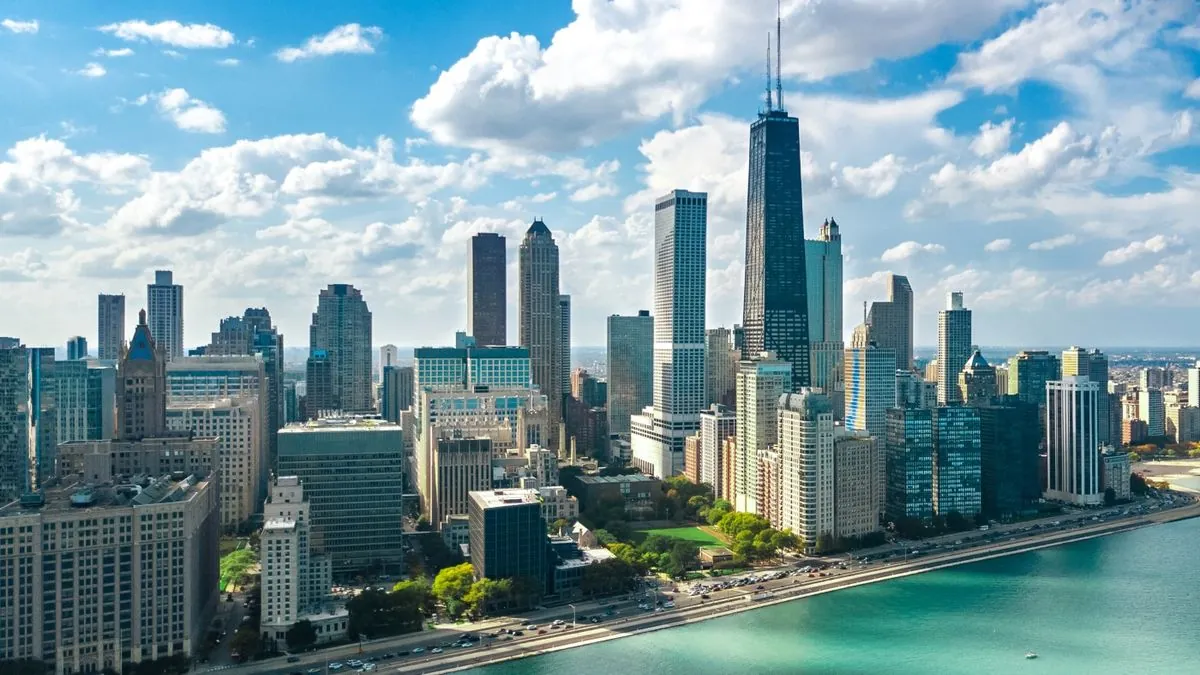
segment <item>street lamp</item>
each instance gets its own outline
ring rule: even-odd
[[[572,628],[577,627],[576,618],[576,608],[574,604],[567,603],[572,610]]]

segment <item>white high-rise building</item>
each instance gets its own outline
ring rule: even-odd
[[[1103,503],[1103,492],[1100,482],[1100,445],[1098,439],[1098,426],[1104,412],[1099,409],[1099,385],[1083,375],[1046,382],[1046,441],[1047,457],[1045,498],[1083,505]]]
[[[792,390],[792,363],[777,360],[772,352],[760,354],[760,359],[740,362],[736,382],[736,444],[733,455],[733,504],[736,511],[759,513],[756,494],[758,483],[758,454],[778,442],[778,421],[777,410],[780,396]]]
[[[848,429],[865,432],[881,441],[885,438],[887,410],[896,404],[897,361],[893,349],[879,347],[873,341],[864,347],[851,347],[845,351],[845,378],[846,385],[845,408],[845,424]]]
[[[147,323],[151,335],[158,344],[163,346],[167,361],[184,357],[183,287],[173,283],[173,272],[160,270],[155,272],[155,283],[147,285]]]
[[[218,455],[221,474],[220,513],[222,527],[231,530],[249,519],[258,508],[259,482],[268,470],[264,466],[262,405],[256,395],[245,395],[240,397],[211,400],[194,399],[189,401],[169,403],[167,409],[167,428],[172,431],[191,431],[202,437],[218,438]]]
[[[711,485],[716,495],[724,495],[731,491],[732,486],[724,485],[724,479],[728,468],[722,465],[722,450],[725,439],[735,436],[737,417],[733,409],[716,404],[700,414],[700,481]]]
[[[1187,393],[1188,397],[1187,399],[1189,407],[1200,407],[1200,361],[1197,361],[1194,366],[1187,369]]]
[[[647,473],[666,478],[682,471],[685,439],[698,430],[700,413],[705,406],[705,329],[707,194],[677,190],[656,200],[655,212],[654,405],[631,418],[631,444],[634,464]]]
[[[790,529],[802,539],[806,552],[815,552],[819,538],[835,536],[835,486],[834,420],[829,397],[806,387],[798,393],[782,395],[779,400],[778,423],[779,441],[777,446],[781,463],[779,498],[781,503],[774,512],[780,514],[779,527]]]
[[[1166,433],[1165,402],[1162,389],[1153,389],[1139,388],[1137,393],[1138,409],[1138,418],[1147,423],[1147,436],[1152,437],[1163,437]]]
[[[961,392],[958,386],[958,375],[973,353],[972,344],[972,312],[964,306],[962,291],[948,293],[946,309],[940,311],[938,317],[938,349],[937,358],[938,404],[943,404],[961,402]]]
[[[399,367],[398,348],[394,345],[388,344],[379,348],[379,360],[377,377],[379,382],[383,382],[383,373],[385,368],[390,367]]]

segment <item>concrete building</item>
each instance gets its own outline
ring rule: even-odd
[[[559,357],[557,361],[560,377],[560,386],[558,390],[561,397],[565,397],[571,393],[571,299],[569,294],[559,294],[558,299],[558,314],[559,328],[558,337]]]
[[[772,527],[782,529],[784,499],[782,493],[783,470],[781,454],[773,448],[761,450],[756,454],[756,483],[754,491],[757,508],[757,514],[765,519]]]
[[[29,449],[28,398],[29,390],[28,355],[24,346],[13,345],[0,347],[0,502],[15,499],[25,492],[29,472],[28,455]]]
[[[147,285],[147,304],[146,308],[147,322],[151,333],[157,342],[163,346],[167,361],[183,357],[185,353],[184,348],[184,333],[183,286],[173,283],[173,272],[160,270],[155,272],[155,283]]]
[[[906,276],[891,274],[888,279],[888,301],[873,301],[868,312],[866,322],[870,327],[875,341],[880,348],[893,350],[896,356],[898,370],[913,370],[913,322],[913,290]]]
[[[783,394],[790,392],[793,380],[792,364],[775,358],[773,354],[761,354],[759,360],[740,361],[736,382],[737,397],[736,416],[736,445],[734,449],[732,492],[735,498],[732,502],[736,511],[758,513],[755,489],[757,483],[757,457],[759,452],[778,442],[778,401]]]
[[[831,543],[836,534],[836,479],[832,404],[826,395],[811,389],[803,389],[798,393],[781,395],[779,402],[778,441],[777,450],[780,457],[779,526],[791,530],[803,540],[806,552],[814,552],[827,540]]]
[[[562,421],[561,319],[560,308],[559,250],[550,231],[541,219],[535,219],[526,232],[519,249],[519,344],[528,351],[532,381],[548,399],[547,444],[556,448],[558,441],[559,425]]]
[[[732,408],[713,404],[707,411],[701,412],[699,438],[700,470],[699,475],[700,482],[706,483],[712,486],[715,494],[719,496],[730,493],[733,486],[725,482],[726,472],[732,467],[725,466],[723,448],[725,440],[736,436],[737,417]]]
[[[961,394],[958,388],[958,375],[972,355],[972,312],[964,307],[962,292],[948,293],[946,309],[940,311],[938,317],[938,404],[956,403],[961,401]]]
[[[906,409],[894,408],[888,411],[888,424],[885,444],[886,460],[885,519],[894,523],[906,518],[928,520],[934,515],[933,489],[934,463],[933,410],[912,408]]]
[[[886,411],[895,405],[897,382],[897,362],[895,354],[891,348],[882,348],[873,342],[864,347],[852,347],[846,350],[844,360],[846,389],[844,418],[846,427],[851,430],[864,432],[873,437],[882,439],[886,434]]]
[[[1172,379],[1170,370],[1159,367],[1150,367],[1148,368],[1143,368],[1139,373],[1138,387],[1142,389],[1162,389],[1166,388],[1172,384]]]
[[[604,476],[583,474],[564,480],[564,486],[578,497],[581,510],[585,513],[592,511],[604,504],[622,500],[626,514],[636,518],[653,516],[656,496],[663,494],[662,481],[656,478],[640,474],[628,474],[613,476]]]
[[[884,511],[886,466],[883,442],[879,439],[850,431],[841,425],[834,428],[833,446],[834,488],[834,538],[840,539],[858,538],[881,531],[881,521]]]
[[[906,408],[918,408],[931,409],[937,407],[937,381],[925,380],[921,374],[913,370],[907,370],[896,369],[896,392],[895,407]]]
[[[654,320],[648,310],[640,310],[636,316],[609,315],[607,322],[608,425],[610,434],[629,434],[631,417],[653,403],[654,383]]]
[[[310,354],[306,361],[305,370],[305,393],[302,399],[301,420],[316,420],[325,415],[336,414],[338,407],[333,386],[333,372],[332,363],[327,352],[323,350],[310,350]]]
[[[1082,505],[1100,504],[1103,498],[1103,490],[1100,484],[1100,452],[1097,438],[1099,421],[1098,398],[1098,384],[1085,377],[1065,377],[1060,380],[1047,383],[1047,419],[1046,440],[1047,462],[1044,498]]]
[[[219,466],[221,471],[220,520],[222,528],[233,531],[257,512],[260,504],[260,486],[269,470],[264,464],[262,410],[261,402],[253,395],[244,395],[239,397],[214,400],[193,399],[189,401],[169,403],[166,411],[167,429],[173,432],[191,432],[198,436],[218,439]]]
[[[1137,392],[1137,398],[1139,414],[1137,418],[1146,422],[1148,436],[1154,438],[1166,436],[1165,404],[1162,389],[1148,389],[1140,388]]]
[[[970,519],[981,511],[981,445],[979,412],[975,408],[955,405],[939,407],[934,412],[933,437],[934,445],[933,504],[935,515],[944,516],[955,513]]]
[[[374,412],[372,388],[372,315],[359,289],[347,284],[331,284],[319,293],[317,311],[312,314],[309,342],[310,355],[323,350],[330,365],[332,395],[331,408],[348,413]]]
[[[736,398],[736,388],[735,383],[737,364],[740,359],[740,352],[733,347],[730,329],[721,327],[707,329],[705,336],[705,401],[707,405],[719,404],[728,407],[734,407]]]
[[[477,577],[493,579],[512,578],[527,578],[542,582],[546,577],[546,531],[539,492],[531,489],[473,491],[469,496],[470,561]]]
[[[536,487],[542,506],[542,518],[549,525],[558,520],[564,520],[572,522],[578,519],[580,512],[578,500],[569,494],[563,486],[553,485]]]
[[[684,461],[684,465],[683,476],[693,483],[700,483],[701,460],[700,451],[700,438],[699,433],[685,438]]]
[[[1197,361],[1194,366],[1187,368],[1187,384],[1188,402],[1189,406],[1195,408],[1200,406],[1200,361]]]
[[[55,361],[54,370],[55,405],[56,421],[55,427],[56,443],[84,440],[88,440],[89,402],[88,390],[90,382],[88,361],[82,360]],[[115,405],[115,398],[110,400],[110,405]]]
[[[1046,403],[1045,396],[1047,382],[1058,380],[1062,375],[1061,367],[1059,359],[1045,351],[1022,350],[1008,360],[1008,395],[1016,395],[1021,402],[1032,403],[1044,407]]]
[[[1080,347],[1072,346],[1062,352],[1061,366],[1062,376],[1085,376],[1099,385],[1098,404],[1101,416],[1098,426],[1098,437],[1101,444],[1111,444],[1119,435],[1119,418],[1103,412],[1112,410],[1109,398],[1109,363],[1107,357],[1096,348],[1090,352]]]
[[[997,395],[996,369],[989,364],[977,348],[966,363],[958,375],[958,384],[961,402],[969,406],[979,406],[989,402]]]
[[[654,405],[631,419],[631,444],[634,464],[647,473],[665,478],[683,471],[684,440],[699,429],[699,413],[705,408],[705,335],[707,194],[675,189],[655,202]]]
[[[379,348],[378,380],[382,382],[385,367],[399,367],[399,349],[394,345],[388,344]]]
[[[830,398],[836,420],[844,419],[846,403],[846,389],[844,360],[845,354],[844,343],[840,341],[813,342],[811,349],[811,358],[812,386],[825,392]]]
[[[1176,426],[1175,431],[1177,442],[1184,443],[1200,442],[1200,407],[1190,406],[1185,407],[1181,407],[1177,412]]]
[[[120,358],[121,351],[125,343],[125,296],[101,294],[98,297],[98,351],[97,355],[99,359],[115,361]]]
[[[1130,482],[1131,470],[1131,462],[1128,452],[1115,449],[1108,447],[1101,455],[1101,482],[1102,494],[1106,493],[1111,488],[1117,501],[1123,501],[1131,498],[1131,486]]]
[[[1025,513],[1041,496],[1039,447],[1041,439],[1038,405],[1023,402],[1013,396],[977,408],[980,420],[980,451],[981,455],[980,486],[982,512],[990,518],[1000,518]]]
[[[436,448],[433,458],[433,487],[429,507],[429,520],[436,527],[442,527],[449,517],[466,515],[468,508],[468,493],[492,489],[492,440],[487,438],[441,438],[436,440]]]
[[[313,536],[316,548],[331,557],[334,574],[350,575],[377,563],[396,571],[403,564],[402,531],[403,456],[401,431],[398,426],[381,420],[361,417],[324,418],[326,419],[286,427],[279,432],[279,454],[277,475],[298,477],[311,504]]]
[[[401,412],[412,408],[414,388],[414,370],[412,366],[388,366],[383,369],[382,378],[381,414],[384,418],[394,423],[399,423]]]
[[[481,232],[472,236],[469,247],[467,277],[468,281],[467,296],[467,332],[474,337],[480,346],[502,346],[507,344],[507,287],[506,274],[507,270],[506,239],[503,235],[490,232]]]

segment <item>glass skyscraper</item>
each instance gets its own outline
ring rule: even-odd
[[[630,430],[630,418],[652,403],[653,393],[654,319],[648,310],[640,310],[636,316],[610,315],[607,322],[608,425],[610,434],[628,434]]]
[[[934,419],[934,458],[933,495],[935,512],[943,517],[955,512],[967,518],[978,514],[981,508],[981,444],[979,411],[972,407],[960,406],[949,406],[936,408]]]
[[[789,115],[779,101],[778,107],[768,106],[751,126],[750,137],[746,230],[746,247],[743,322],[745,334],[743,358],[751,358],[764,351],[774,352],[778,358],[793,364],[793,391],[810,385],[810,332],[802,196],[799,129],[798,119]]]
[[[885,451],[886,473],[885,500],[885,514],[887,519],[894,522],[904,518],[929,519],[933,516],[933,477],[934,469],[933,410],[891,408],[887,414],[887,430]]]
[[[507,337],[506,268],[506,238],[496,233],[482,231],[471,238],[468,259],[467,332],[475,338],[478,344],[486,346],[505,345]]]

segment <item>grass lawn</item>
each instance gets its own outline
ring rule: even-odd
[[[240,583],[247,569],[257,562],[257,556],[252,548],[241,548],[224,556],[220,560],[220,576],[219,587],[221,592],[225,592],[230,583]]]
[[[678,527],[674,528],[665,528],[636,531],[632,534],[634,541],[639,544],[647,537],[651,535],[657,535],[676,538],[694,542],[702,546],[713,545],[725,545],[722,540],[698,527]]]

